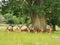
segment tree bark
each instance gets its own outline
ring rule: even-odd
[[[40,17],[41,25],[41,30],[42,28],[45,32],[46,30],[46,24],[47,26],[46,22],[46,18],[47,17],[44,16]]]
[[[53,31],[56,31],[56,28],[54,24],[53,27]]]
[[[46,30],[46,20],[45,16],[39,16],[35,11],[31,11],[31,16],[30,14],[31,18],[33,27],[37,30]]]
[[[32,25],[33,25],[36,30],[37,28],[40,29],[41,28],[40,23],[40,19],[39,15],[36,15],[38,14],[34,11],[32,11],[30,16],[31,16]]]

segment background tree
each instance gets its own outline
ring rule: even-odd
[[[49,5],[49,9],[51,13],[47,13],[48,15],[46,16],[50,18],[47,19],[49,24],[50,22],[53,26],[53,31],[56,31],[55,26],[60,24],[59,21],[60,23],[59,19],[60,15],[60,5],[59,7],[60,3],[59,5],[60,1],[59,0],[55,0],[55,2],[53,2]],[[52,3],[53,3],[53,4],[52,5]],[[50,16],[49,17],[49,15],[50,15]]]

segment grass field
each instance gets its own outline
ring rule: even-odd
[[[60,31],[55,31],[57,32],[52,33],[48,34],[50,33],[24,33],[20,32],[22,33],[18,32],[9,32],[1,31],[0,29],[0,45],[60,45]]]

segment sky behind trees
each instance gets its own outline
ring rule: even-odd
[[[2,4],[2,0],[0,0],[0,7]]]
[[[3,0],[0,0],[0,7],[1,7],[3,3],[2,2]],[[4,0],[6,1],[7,1],[9,0]]]

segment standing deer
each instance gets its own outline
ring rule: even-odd
[[[46,28],[48,33],[51,33],[52,31],[53,30],[51,25],[47,25]]]

